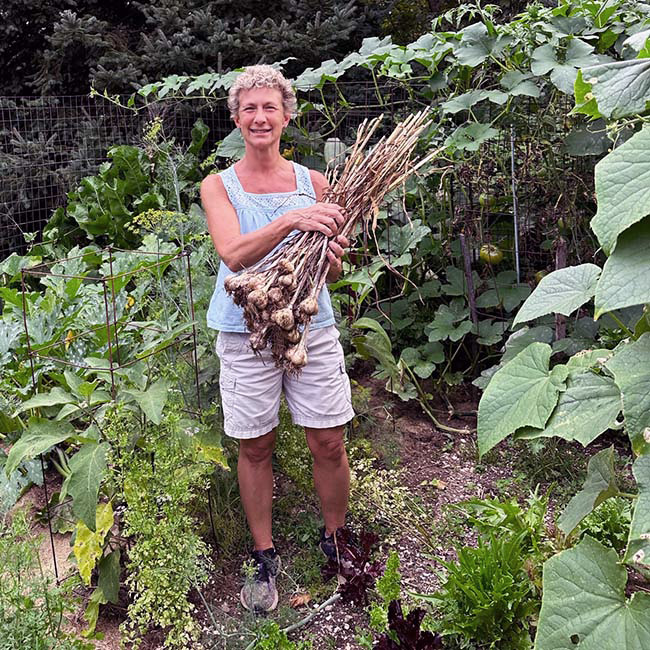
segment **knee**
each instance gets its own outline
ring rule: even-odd
[[[263,439],[241,440],[239,448],[239,459],[254,465],[262,465],[271,462],[275,440],[274,435],[268,439]]]
[[[336,435],[334,436],[312,436],[309,441],[309,446],[313,457],[316,462],[324,462],[330,464],[338,465],[345,459],[346,455],[344,441],[342,435]]]

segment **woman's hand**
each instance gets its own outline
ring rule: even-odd
[[[345,212],[343,208],[337,204],[322,202],[318,202],[308,207],[294,210],[287,212],[285,216],[291,222],[293,230],[308,231],[319,231],[329,237],[337,235],[339,230],[344,224],[346,220]]]
[[[340,276],[342,269],[342,258],[345,253],[345,249],[349,247],[350,241],[340,234],[329,242],[329,248],[327,251],[327,258],[330,264],[330,268],[326,278],[328,283],[335,282]]]

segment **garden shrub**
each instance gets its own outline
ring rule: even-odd
[[[124,515],[124,534],[132,538],[133,544],[128,551],[126,584],[131,596],[127,620],[122,627],[126,639],[138,648],[142,636],[152,625],[166,629],[165,647],[185,648],[198,637],[199,629],[193,615],[195,607],[188,600],[189,591],[205,582],[209,565],[207,547],[197,532],[196,524],[189,510],[200,490],[208,487],[205,468],[194,462],[182,418],[171,408],[160,425],[149,425],[139,442],[137,453],[128,452],[126,446],[122,447],[124,496],[126,508]]]

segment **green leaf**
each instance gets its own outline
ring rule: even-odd
[[[638,591],[628,600],[625,596],[627,573],[624,567],[619,564],[616,552],[605,547],[587,535],[577,546],[553,556],[543,566],[543,598],[534,650],[647,650],[650,646],[650,594]]]
[[[570,132],[565,139],[565,147],[568,154],[575,156],[588,156],[595,155],[599,156],[608,151],[612,144],[607,134],[604,120],[599,119],[595,122],[589,123],[579,127]]]
[[[613,357],[606,362],[606,366],[612,373],[621,392],[623,401],[623,412],[625,419],[625,428],[631,442],[634,451],[637,455],[650,453],[650,333],[645,333],[636,341],[625,343],[619,346],[614,352]]]
[[[538,76],[543,76],[560,64],[555,53],[555,49],[552,45],[547,43],[538,47],[532,52],[531,71]]]
[[[445,270],[446,279],[448,284],[443,285],[442,288],[443,293],[450,296],[464,296],[467,291],[467,286],[465,274],[462,269],[452,266],[448,266]],[[480,280],[476,272],[473,272],[474,286],[476,287],[480,284]]]
[[[503,363],[508,362],[533,342],[538,342],[551,344],[554,338],[554,330],[547,326],[537,326],[532,328],[526,327],[521,328],[509,336],[505,344],[505,351],[501,359]]]
[[[503,336],[509,327],[509,321],[493,321],[490,319],[478,321],[478,327],[475,332],[478,337],[477,342],[482,345],[494,345],[502,340]]]
[[[149,420],[155,424],[160,424],[162,417],[162,411],[167,401],[170,382],[165,379],[160,379],[149,387],[146,391],[132,390],[125,390],[121,392],[136,401]]]
[[[558,526],[565,535],[569,535],[587,515],[591,513],[596,507],[609,498],[616,495],[619,491],[616,482],[614,463],[614,447],[609,447],[592,456],[588,464],[587,475],[582,488],[569,502],[562,513],[558,521]]]
[[[595,170],[595,183],[598,206],[597,212],[590,224],[606,254],[610,254],[615,249],[619,235],[631,226],[650,214],[650,157],[647,153],[650,149],[650,128],[644,128],[597,163]]]
[[[27,428],[19,439],[12,447],[8,455],[4,471],[9,477],[22,461],[32,458],[47,451],[53,446],[62,442],[75,434],[75,430],[69,422],[53,422],[47,419],[35,418],[30,418]]]
[[[89,626],[81,632],[82,636],[86,638],[91,637],[95,631],[99,613],[99,605],[107,602],[102,589],[97,586],[90,597],[88,604],[84,612],[84,616]]]
[[[441,104],[442,111],[449,114],[455,114],[463,110],[468,110],[481,101],[489,97],[489,93],[485,90],[474,90],[450,99]]]
[[[113,511],[112,506],[110,502],[96,505],[96,520],[97,528],[96,532],[91,531],[82,521],[77,522],[73,550],[81,577],[84,583],[89,586],[91,581],[91,575],[97,561],[102,556],[104,540],[113,523]]]
[[[582,81],[590,85],[592,94],[597,103],[599,113],[607,118],[616,119],[645,112],[650,96],[650,59],[644,58],[625,61],[619,61],[586,67],[582,69]]]
[[[57,405],[61,404],[76,403],[77,399],[72,395],[64,390],[63,388],[56,386],[48,393],[38,393],[33,397],[23,402],[13,415],[15,416],[31,408],[37,408]]]
[[[392,344],[388,335],[380,324],[375,319],[364,317],[359,319],[352,324],[352,327],[362,329],[369,329],[378,334],[383,343],[383,347],[388,351],[392,351]]]
[[[543,430],[527,428],[520,430],[516,433],[516,438],[531,439],[541,437],[559,437],[569,441],[575,440],[586,446],[608,429],[614,426],[621,409],[621,397],[619,389],[611,378],[588,371],[577,374],[569,374],[566,391],[561,393],[556,407]]]
[[[499,130],[486,123],[473,123],[466,126],[459,126],[445,141],[445,147],[451,147],[459,150],[474,151],[478,151],[481,144],[499,135]]]
[[[568,316],[594,296],[596,289],[596,284],[602,270],[596,265],[588,263],[557,270],[543,277],[532,293],[526,300],[516,316],[512,326],[528,321],[550,313],[557,313]]]
[[[643,56],[636,56],[642,54],[647,49],[647,45],[650,40],[650,29],[646,29],[630,36],[623,41],[621,48],[622,51],[625,55],[626,50],[633,52],[636,58],[644,58]],[[626,59],[632,57],[624,56]]]
[[[572,94],[579,68],[593,63],[597,60],[593,54],[594,47],[579,39],[573,38],[569,43],[565,51],[558,54],[554,46],[548,43],[538,47],[532,53],[531,70],[535,75],[542,76],[550,73],[550,81],[565,94]]]
[[[455,49],[454,53],[459,63],[466,66],[475,67],[482,63],[491,55],[498,54],[511,40],[509,36],[502,35],[490,34],[486,25],[480,21],[461,30],[461,39]]]
[[[495,373],[480,400],[478,416],[478,432],[479,454],[483,455],[507,436],[522,427],[531,426],[539,429],[543,429],[558,401],[558,394],[564,387],[567,371],[565,366],[559,366],[549,371],[549,363],[552,350],[550,346],[544,343],[532,343]]]
[[[102,480],[106,469],[106,456],[110,447],[108,441],[100,444],[94,443],[85,443],[69,461],[71,473],[66,480],[68,492],[73,500],[73,512],[91,531],[95,532],[95,518],[99,489]]]
[[[525,74],[519,71],[513,70],[504,74],[500,80],[500,84],[507,90],[509,95],[517,96],[521,95],[535,97],[540,96],[540,91],[538,87],[534,82],[530,80],[531,74],[529,73]]]
[[[225,158],[238,160],[242,158],[245,152],[245,146],[243,138],[239,129],[237,127],[221,141],[218,146],[216,152],[217,156]]]
[[[98,567],[99,574],[98,579],[98,585],[107,601],[114,603],[118,602],[120,567],[120,549],[118,548],[102,558]]]
[[[457,341],[472,330],[472,322],[466,319],[469,312],[468,308],[464,305],[464,301],[456,299],[449,305],[444,304],[439,307],[432,322],[425,327],[424,331],[427,335],[430,342],[441,341],[448,338],[453,341]]]
[[[620,235],[615,249],[605,263],[599,280],[596,286],[594,318],[599,318],[603,313],[626,307],[643,304],[650,301],[650,274],[645,271],[650,268],[650,217],[632,226]]]
[[[625,562],[640,565],[646,569],[650,568],[650,455],[644,455],[636,459],[633,468],[633,472],[636,479],[639,492],[634,507],[634,512],[630,528],[628,543],[624,557]]]

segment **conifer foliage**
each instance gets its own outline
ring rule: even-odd
[[[258,62],[272,62],[290,58],[285,69],[291,74],[301,72],[305,67],[318,65],[327,58],[339,58],[358,46],[364,37],[378,34],[382,18],[390,9],[359,0],[273,0],[266,2],[247,0],[119,0],[109,3],[92,0],[55,0],[45,3],[28,0],[6,0],[0,10],[0,59],[3,64],[0,79],[0,95],[33,94],[53,95],[86,93],[91,85],[110,92],[131,92],[133,88],[171,74],[198,74],[208,71],[223,71]]]

